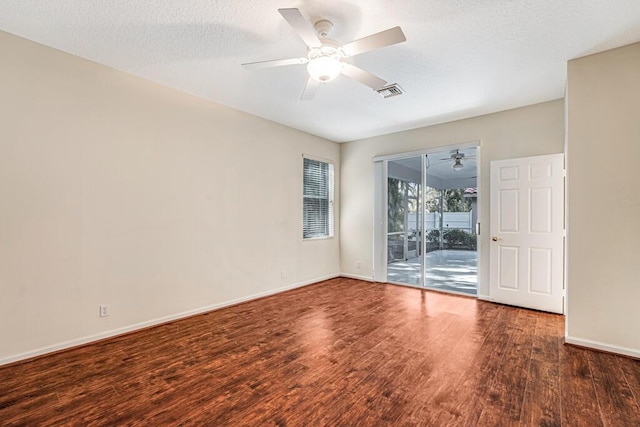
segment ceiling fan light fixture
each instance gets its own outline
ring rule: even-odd
[[[465,166],[461,163],[461,159],[460,158],[456,158],[451,166],[454,171],[457,171],[463,168]]]
[[[338,58],[330,56],[320,56],[310,60],[306,67],[311,78],[322,83],[330,81],[336,78],[340,73],[343,65]]]

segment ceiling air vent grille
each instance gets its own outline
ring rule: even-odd
[[[383,98],[389,98],[395,96],[402,95],[404,92],[401,87],[397,84],[390,84],[392,85],[385,86],[381,88],[376,90]]]

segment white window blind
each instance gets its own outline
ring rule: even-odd
[[[333,215],[334,175],[333,164],[304,157],[303,186],[303,238],[306,239],[329,237],[333,236]]]

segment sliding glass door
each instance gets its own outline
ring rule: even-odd
[[[478,219],[477,196],[477,147],[460,150],[452,150],[387,161],[386,192],[386,269],[388,282],[412,285],[450,292],[477,295],[477,266],[478,262],[476,226]]]

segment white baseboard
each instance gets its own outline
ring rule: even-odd
[[[142,329],[161,324],[204,313],[250,301],[316,283],[341,276],[341,274],[337,273],[293,284],[267,291],[250,295],[232,300],[210,305],[187,311],[150,320],[103,332],[63,342],[22,353],[2,358],[0,358],[0,366],[43,355],[50,353],[68,349]]]
[[[565,336],[565,343],[587,348],[599,350],[628,356],[640,359],[640,350],[623,347],[618,346],[595,341],[577,338],[575,337]]]
[[[372,282],[376,282],[375,281],[373,277],[362,276],[348,273],[341,273],[340,276],[342,277],[355,279]]]
[[[477,298],[480,300],[492,302],[495,300],[488,295],[477,295]]]

